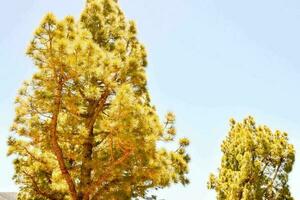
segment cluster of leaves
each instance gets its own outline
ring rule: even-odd
[[[240,200],[265,199],[269,200],[273,199],[280,200],[289,200],[293,199],[290,194],[288,182],[288,175],[292,168],[295,158],[294,146],[288,143],[287,133],[279,131],[272,132],[267,126],[257,126],[253,118],[249,117],[238,123],[232,119],[230,123],[231,128],[230,129],[229,134],[222,144],[221,148],[223,155],[218,175],[211,175],[208,184],[208,188],[216,190],[217,195],[217,199],[224,200]]]
[[[174,142],[176,133],[174,125],[175,119],[174,114],[168,112],[164,124],[160,121],[155,109],[151,103],[147,89],[145,70],[147,64],[145,47],[138,42],[136,35],[136,27],[133,21],[126,21],[124,15],[114,0],[88,0],[79,22],[70,16],[61,21],[57,20],[53,14],[47,14],[36,31],[27,51],[37,67],[37,71],[33,76],[31,80],[24,83],[16,99],[16,117],[11,129],[15,133],[8,141],[9,148],[8,155],[14,154],[15,175],[14,179],[21,188],[18,198],[23,200],[30,199],[62,199],[85,200],[146,198],[148,190],[152,188],[162,188],[178,182],[184,184],[188,183],[187,175],[189,158],[185,149],[190,144],[187,138],[180,139],[178,146],[174,151],[156,147],[158,142]]]

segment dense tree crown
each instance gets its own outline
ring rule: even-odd
[[[242,122],[236,122],[232,119],[230,124],[231,128],[227,137],[222,144],[221,149],[223,154],[220,168],[217,176],[211,174],[208,187],[215,190],[217,194],[217,199],[222,200],[289,200],[293,199],[290,194],[288,182],[288,174],[291,172],[295,157],[294,146],[288,143],[287,133],[279,131],[272,132],[267,126],[257,126],[253,118],[249,117]]]
[[[65,200],[70,199],[75,200],[120,199],[147,198],[147,190],[153,188],[162,188],[174,183],[188,184],[187,177],[189,157],[186,153],[185,148],[189,143],[188,139],[180,139],[174,150],[156,147],[158,142],[175,142],[176,131],[174,126],[175,118],[173,113],[167,113],[165,122],[161,122],[154,107],[151,103],[147,89],[147,82],[145,72],[146,62],[146,50],[137,39],[136,27],[133,21],[126,20],[116,1],[112,0],[88,0],[79,21],[70,16],[58,21],[53,14],[47,14],[35,32],[27,52],[37,67],[37,71],[29,81],[25,81],[16,99],[16,117],[12,126],[13,135],[8,140],[9,147],[8,154],[14,154],[15,175],[14,179],[21,188],[18,198],[24,200],[28,199],[39,200],[50,199]]]

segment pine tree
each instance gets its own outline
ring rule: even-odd
[[[147,65],[146,51],[143,45],[138,41],[136,27],[133,21],[127,21],[115,0],[87,0],[86,6],[78,22],[71,15],[60,21],[51,13],[46,15],[37,29],[26,53],[34,60],[37,70],[29,81],[25,81],[16,98],[16,116],[11,129],[13,134],[8,140],[9,149],[7,154],[15,156],[14,164],[15,170],[14,181],[21,186],[18,198],[23,200],[70,199],[74,200],[121,199],[147,198],[149,189],[166,187],[174,183],[188,184],[187,176],[189,157],[185,150],[189,143],[188,139],[184,138],[179,140],[178,147],[172,150],[157,146],[158,143],[174,143],[176,139],[175,118],[174,113],[168,113],[164,122],[161,122],[148,94],[145,70]]]
[[[295,153],[293,145],[288,143],[287,133],[279,131],[272,132],[271,129],[264,125],[257,126],[253,118],[249,117],[242,122],[236,122],[232,118],[230,125],[230,130],[228,135],[222,144],[221,149],[223,154],[221,164],[218,175],[210,175],[210,179],[208,183],[208,188],[216,191],[218,200],[293,200],[289,190],[288,179],[288,175],[291,171],[295,158]]]

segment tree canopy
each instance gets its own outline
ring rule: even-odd
[[[289,200],[293,199],[289,190],[288,179],[288,175],[291,171],[295,158],[295,153],[293,145],[289,143],[287,133],[277,130],[274,132],[265,125],[257,125],[252,117],[247,117],[241,122],[236,122],[233,118],[230,122],[230,127],[229,134],[223,142],[221,148],[223,154],[218,175],[211,175],[208,184],[208,188],[216,190],[218,200],[251,200],[255,199],[260,200]]]
[[[9,148],[8,155],[15,155],[14,165],[15,169],[14,181],[21,187],[18,198],[23,200],[30,199],[38,200],[43,199],[60,199],[85,200],[146,198],[148,189],[166,187],[173,183],[188,184],[187,178],[189,157],[185,149],[189,144],[189,140],[185,138],[179,139],[177,146],[173,150],[161,147],[165,143],[172,143],[176,141],[175,117],[173,113],[167,113],[166,119],[162,122],[150,100],[150,96],[147,89],[147,82],[145,70],[147,65],[147,56],[145,48],[138,40],[135,22],[126,20],[116,1],[112,0],[88,0],[79,20],[75,20],[71,15],[62,20],[58,20],[52,13],[46,15],[37,29],[27,51],[37,67],[36,71],[30,80],[25,81],[16,98],[16,116],[11,128],[13,134],[8,141]]]

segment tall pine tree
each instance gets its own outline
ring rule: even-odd
[[[19,199],[58,199],[87,200],[108,199],[123,200],[135,198],[146,198],[148,189],[166,187],[173,183],[188,184],[187,174],[189,157],[185,150],[189,143],[188,139],[184,138],[179,140],[178,145],[173,151],[157,147],[157,142],[174,142],[176,133],[174,125],[175,119],[174,114],[168,113],[164,122],[161,122],[154,107],[151,103],[149,96],[145,71],[147,65],[146,51],[143,45],[138,41],[136,27],[133,21],[127,21],[115,0],[87,0],[86,6],[78,22],[71,15],[62,20],[57,20],[53,14],[47,14],[36,31],[27,51],[37,67],[37,71],[29,81],[25,81],[16,99],[16,115],[12,128],[13,135],[8,140],[9,149],[8,154],[14,154],[15,175],[14,179],[20,186]]]

